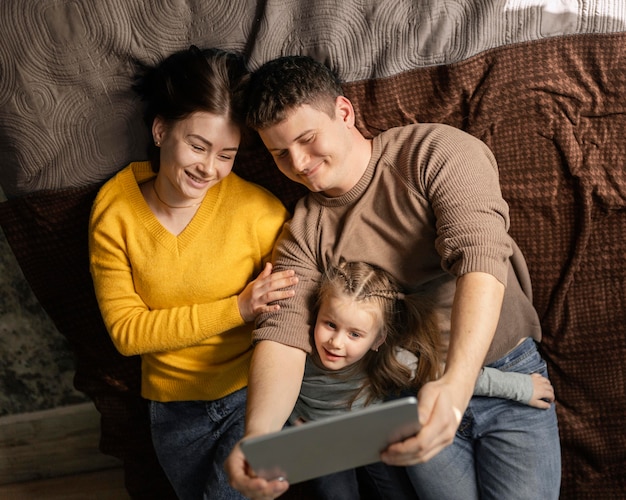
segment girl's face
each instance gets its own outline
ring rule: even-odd
[[[208,190],[219,182],[231,172],[240,141],[240,129],[226,117],[206,112],[196,112],[184,119],[167,125],[159,116],[155,120],[153,126],[154,141],[160,143],[160,155],[159,186],[161,195],[167,195],[169,203],[183,205],[192,201],[201,201]]]
[[[314,331],[315,346],[322,364],[329,370],[338,370],[347,367],[359,361],[370,350],[375,350],[383,343],[384,339],[380,333],[381,328],[380,319],[380,309],[374,304],[356,302],[344,296],[330,296],[321,302]]]

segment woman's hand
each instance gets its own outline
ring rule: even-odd
[[[295,271],[291,270],[283,271],[272,274],[272,263],[267,263],[265,267],[255,280],[251,281],[244,289],[238,297],[238,304],[240,313],[243,319],[247,322],[253,321],[259,314],[277,311],[281,308],[274,302],[291,297],[295,295],[295,290],[286,288],[291,287],[297,283],[298,279],[295,275]]]

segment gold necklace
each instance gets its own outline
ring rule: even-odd
[[[161,203],[169,208],[174,209],[182,209],[196,207],[198,206],[203,202],[201,201],[191,205],[181,206],[174,206],[169,204],[162,200],[158,193],[156,189],[155,182],[154,180],[152,186],[152,187],[155,194],[157,198]]]

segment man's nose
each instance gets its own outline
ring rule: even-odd
[[[295,148],[290,153],[292,165],[293,169],[299,173],[306,171],[309,158],[308,154],[301,148]]]

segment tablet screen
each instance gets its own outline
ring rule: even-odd
[[[406,397],[305,424],[286,428],[278,432],[242,440],[241,446],[246,458],[256,475],[270,480],[282,477],[292,484],[316,477],[357,467],[380,461],[380,453],[391,444],[415,435],[419,430],[417,415],[417,401],[415,397]]]

